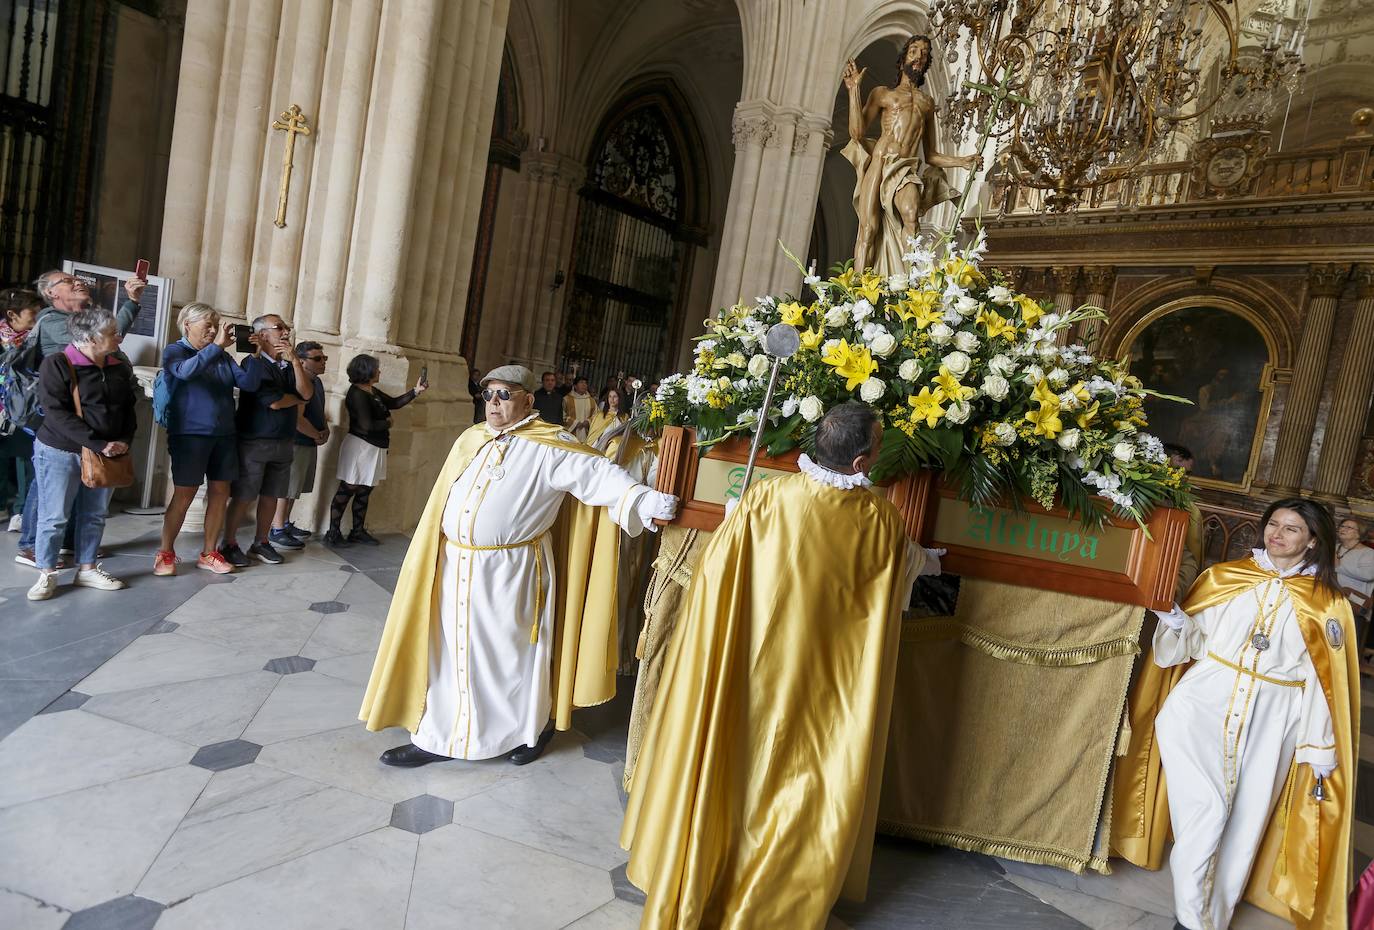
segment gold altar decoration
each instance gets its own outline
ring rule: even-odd
[[[1208,114],[1218,103],[1243,98],[1262,100],[1291,87],[1302,74],[1301,48],[1306,28],[1305,15],[1289,17],[1271,12],[1273,29],[1258,38],[1233,0],[938,0],[931,7],[931,27],[951,66],[962,60],[968,72],[945,101],[945,123],[955,144],[992,121],[999,144],[1000,182],[1044,191],[1043,208],[1050,213],[1072,212],[1089,191],[1129,176],[1164,151],[1178,126]],[[988,92],[992,86],[1008,87],[1030,103],[1015,102]]]
[[[310,136],[312,132],[300,107],[296,104],[291,104],[271,125],[271,129],[286,132],[277,210],[274,225],[279,228],[286,227],[286,214],[290,182],[293,166],[295,139],[297,135]]]

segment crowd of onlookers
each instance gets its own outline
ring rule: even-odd
[[[540,387],[533,392],[535,415],[547,422],[562,425],[581,441],[603,448],[629,418],[637,397],[652,397],[658,387],[658,382],[646,383],[636,376],[622,373],[608,377],[599,392],[592,394],[587,377],[566,371],[543,371],[540,380]],[[484,405],[481,400],[480,371],[475,365],[470,365],[469,392],[473,398],[474,422],[481,422],[484,415]]]
[[[145,279],[130,279],[116,313],[94,306],[88,286],[78,277],[55,271],[39,276],[35,290],[11,287],[0,294],[0,457],[12,463],[9,530],[19,532],[16,561],[39,570],[28,599],[45,600],[55,592],[67,555],[76,563],[75,585],[113,591],[127,586],[102,566],[101,540],[112,492],[132,480],[130,447],[138,427],[136,408],[141,392],[131,364],[118,347],[137,317]],[[154,575],[174,575],[179,564],[174,543],[203,484],[205,529],[196,567],[223,575],[257,563],[282,564],[280,549],[301,549],[312,534],[291,522],[293,504],[315,486],[319,449],[330,437],[322,378],[329,361],[318,341],[292,342],[290,326],[276,313],[254,318],[242,361],[229,353],[236,345],[235,327],[205,303],[182,307],[177,320],[181,338],[164,348],[159,390],[165,392],[157,418],[165,430],[173,487],[153,565]],[[347,433],[340,446],[337,489],[331,503],[327,546],[377,545],[366,527],[369,495],[384,477],[392,411],[408,404],[429,387],[423,378],[407,393],[394,398],[377,388],[382,366],[364,353],[348,363]],[[237,534],[245,520],[252,523],[252,540],[245,552]],[[351,527],[346,535],[341,524],[351,500]]]

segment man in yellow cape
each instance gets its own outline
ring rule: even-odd
[[[1191,667],[1204,676],[1210,672],[1257,703],[1266,694],[1302,695],[1323,702],[1329,709],[1329,731],[1321,713],[1303,714],[1300,727],[1328,731],[1334,753],[1319,745],[1285,746],[1276,803],[1266,809],[1227,811],[1226,819],[1259,818],[1252,829],[1259,838],[1243,893],[1246,899],[1305,930],[1335,930],[1346,927],[1346,904],[1350,881],[1353,799],[1357,765],[1353,735],[1359,728],[1358,669],[1352,618],[1346,601],[1314,575],[1277,568],[1264,548],[1250,558],[1212,566],[1200,576],[1177,614],[1188,618],[1187,628],[1170,630],[1165,616],[1130,698],[1130,739],[1115,772],[1111,852],[1147,869],[1160,869],[1170,831],[1170,800],[1165,784],[1164,757],[1180,750],[1162,745],[1155,724],[1169,715],[1164,705]],[[1259,730],[1221,746],[1238,772],[1231,791],[1244,791],[1247,777],[1267,802],[1269,774],[1260,763],[1245,767],[1256,745],[1263,745],[1262,729],[1285,718],[1239,699],[1223,713],[1229,726],[1245,727],[1247,709]],[[1271,675],[1256,677],[1270,657],[1296,645],[1310,656],[1312,685],[1301,687]],[[1284,604],[1292,603],[1294,631],[1285,644],[1280,631],[1253,633],[1250,624],[1264,621],[1255,611],[1281,586]],[[1217,889],[1204,878],[1200,895],[1175,876],[1176,899],[1201,913],[1201,924],[1215,923]],[[1276,503],[1263,522],[1282,521],[1286,504],[1317,508],[1305,500]],[[1179,765],[1188,793],[1198,795],[1195,768]],[[1176,639],[1194,638],[1182,646],[1201,662],[1170,664],[1180,656]],[[1247,852],[1240,844],[1221,841],[1221,858]],[[1239,628],[1235,643],[1225,646],[1226,627]],[[1327,771],[1330,765],[1317,799],[1315,769]],[[1277,591],[1267,622],[1273,626],[1279,609]],[[1188,718],[1174,713],[1174,728]],[[1199,809],[1197,820],[1209,820],[1207,812]],[[1190,833],[1198,832],[1195,823],[1184,823]],[[1202,792],[1205,807],[1214,791]],[[1215,855],[1209,872],[1219,874]]]
[[[360,716],[371,731],[398,725],[412,731],[412,741],[383,753],[383,763],[411,767],[452,758],[477,759],[506,755],[516,764],[529,763],[543,751],[554,729],[568,729],[572,707],[602,703],[614,696],[617,653],[614,621],[618,526],[633,535],[676,513],[676,498],[649,489],[587,445],[532,414],[534,376],[527,368],[512,365],[495,369],[483,379],[486,422],[471,427],[456,442],[435,483],[402,566]]]
[[[815,461],[801,457],[802,473],[755,484],[716,531],[702,553],[664,669],[632,783],[621,843],[631,852],[627,876],[648,894],[641,928],[821,928],[838,895],[862,899],[871,855],[902,611],[924,553],[908,543],[897,509],[868,490],[867,471],[881,437],[877,416],[865,405],[854,403],[833,408],[818,425]]]

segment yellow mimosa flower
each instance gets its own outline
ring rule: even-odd
[[[1087,429],[1098,413],[1100,408],[1100,403],[1094,400],[1091,405],[1078,414],[1075,419],[1080,429]]]
[[[918,394],[909,396],[907,401],[913,409],[912,420],[917,421],[924,420],[928,428],[934,428],[947,410],[940,402],[946,399],[942,391],[938,389],[932,391],[928,386],[922,388]]]
[[[1040,304],[1026,295],[1018,294],[1014,299],[1021,311],[1022,317],[1027,325],[1033,325],[1044,315],[1044,311]]]
[[[1041,436],[1051,439],[1056,438],[1064,429],[1063,424],[1059,416],[1059,407],[1046,405],[1026,414],[1024,419],[1034,425],[1034,435]]]
[[[796,327],[801,327],[803,324],[803,314],[804,310],[802,306],[795,302],[782,303],[779,307],[781,322]]]
[[[1009,342],[1014,342],[1016,337],[1016,324],[989,309],[984,309],[976,316],[976,321],[985,327],[989,340],[1002,337]]]
[[[837,375],[846,379],[846,390],[853,390],[866,381],[878,367],[867,347],[850,345],[846,340],[841,340],[824,354],[822,360],[827,364],[835,368]]]
[[[824,331],[818,328],[809,328],[802,331],[800,335],[801,340],[800,347],[805,350],[818,351],[824,340]]]
[[[937,376],[933,380],[945,397],[953,401],[962,401],[970,399],[977,394],[975,389],[962,385],[956,377],[951,373],[947,367],[942,365]]]

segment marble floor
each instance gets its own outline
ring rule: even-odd
[[[381,750],[405,741],[405,732],[367,733],[355,718],[406,541],[393,536],[379,548],[331,552],[314,543],[279,567],[259,566],[223,579],[185,565],[175,579],[150,575],[158,519],[121,515],[110,520],[108,568],[131,582],[130,590],[112,594],[64,587],[47,603],[31,604],[23,597],[34,571],[13,563],[14,535],[0,545],[0,926],[9,930],[175,930],[504,928],[606,930],[637,927],[642,896],[624,877],[625,854],[617,845],[629,679],[615,702],[581,712],[540,761],[519,769],[504,761],[447,763],[414,770],[386,769],[376,761]],[[1111,876],[1083,875],[880,838],[868,902],[835,909],[832,928],[902,928],[1171,930],[1169,877],[1121,865]],[[1233,926],[1247,930],[1288,926],[1246,905]],[[1360,823],[1357,846],[1374,852],[1374,826]],[[1360,798],[1359,817],[1374,824],[1372,804]]]

